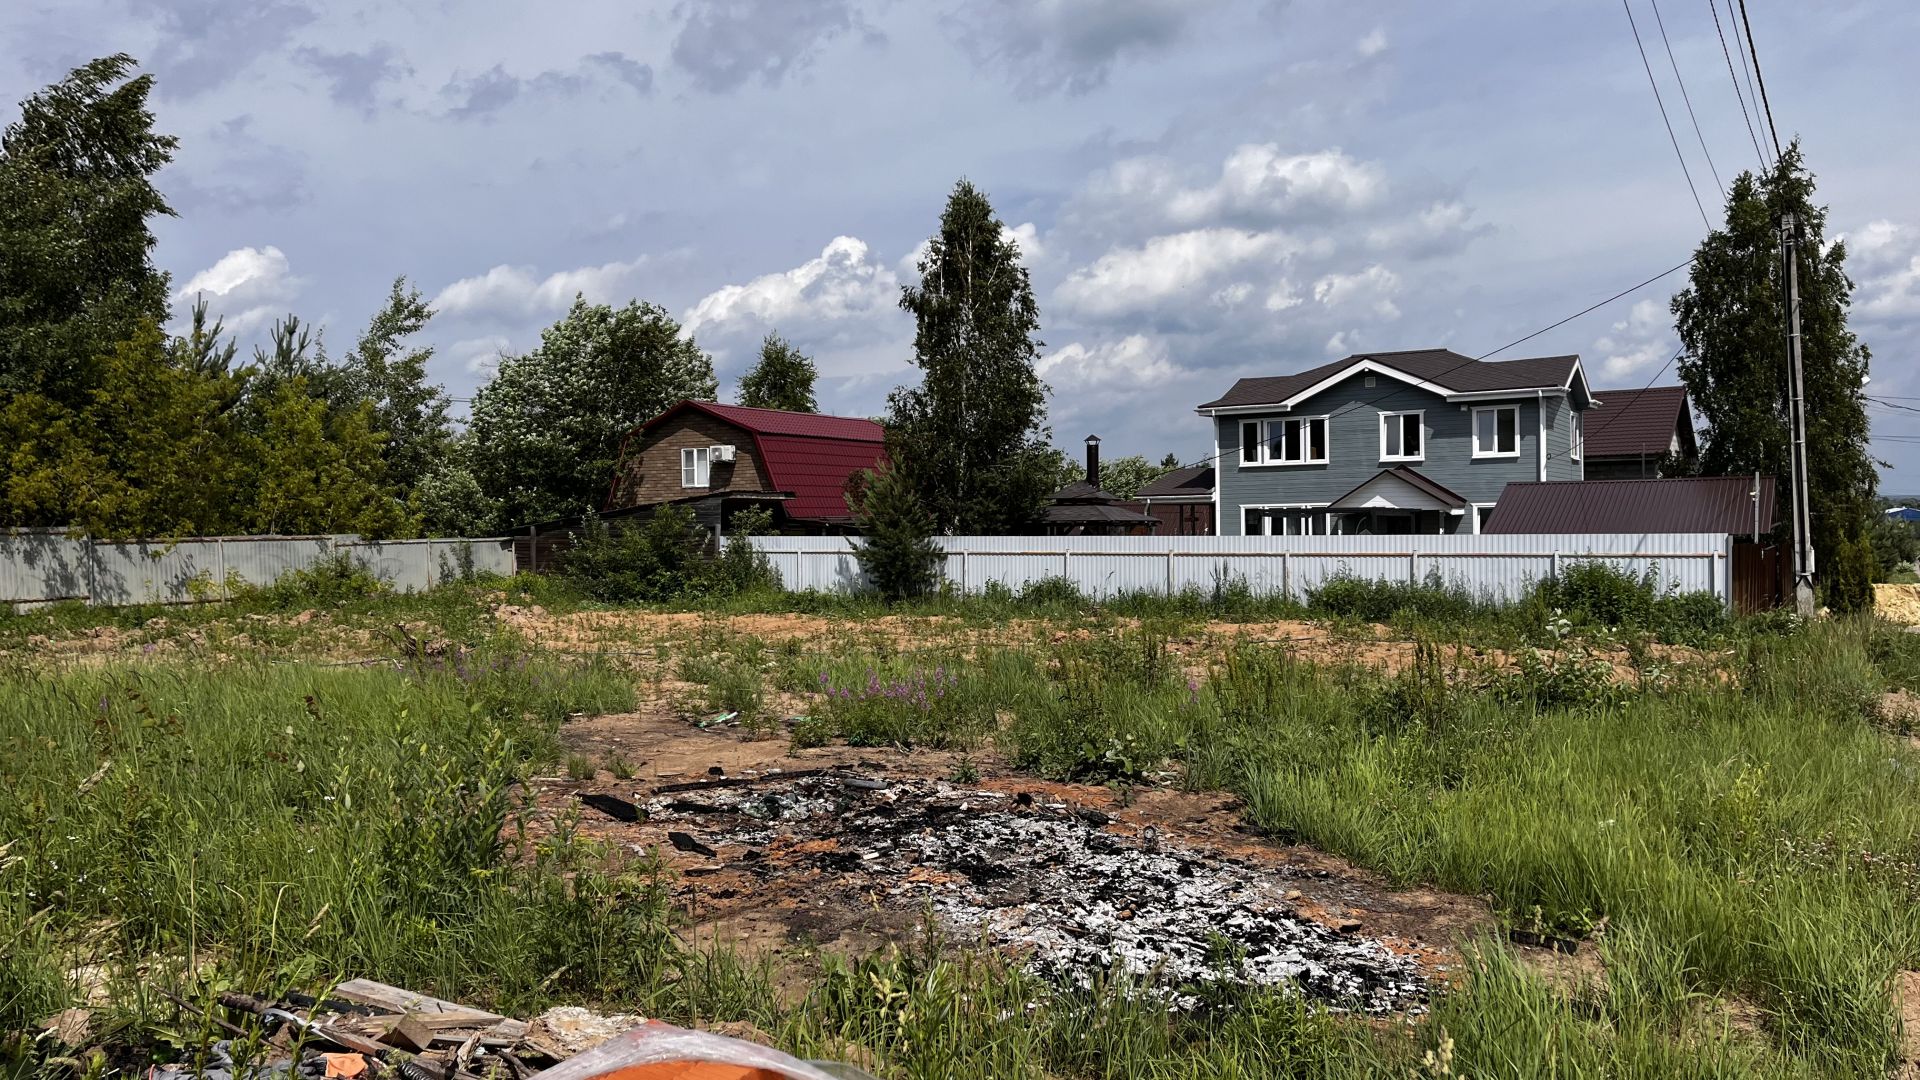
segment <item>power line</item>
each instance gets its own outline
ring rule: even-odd
[[[1691,264],[1698,256],[1696,255],[1645,280],[1539,330],[1533,332],[1472,359],[1483,360],[1507,349],[1548,332],[1623,297],[1667,276]]]
[[[1741,37],[1739,24],[1735,22],[1735,40],[1734,51],[1739,54],[1742,69],[1746,82],[1746,98],[1752,105],[1757,114],[1761,101],[1755,85],[1747,47]],[[1734,22],[1737,18],[1734,0],[1725,0],[1730,22]]]
[[[1750,138],[1763,172],[1768,168],[1767,158],[1758,140],[1747,105],[1747,99],[1741,88],[1739,77],[1734,68],[1732,59],[1719,18],[1719,0],[1708,0],[1715,27],[1726,61],[1729,73]],[[1743,53],[1743,67],[1745,58]]]
[[[1758,57],[1746,8],[1746,0],[1739,0],[1739,9],[1747,40],[1748,52],[1751,56],[1753,72],[1758,84],[1761,99],[1777,160],[1782,155],[1777,132],[1770,106],[1770,100],[1765,87],[1764,77]]]
[[[1693,108],[1666,31],[1657,0],[1649,0],[1672,68],[1691,122],[1717,188],[1725,196],[1725,185],[1720,179]]]
[[[1713,226],[1705,211],[1677,140],[1645,52],[1628,0],[1622,0],[1623,8],[1626,12],[1638,48],[1664,124],[1703,223],[1711,231]]]

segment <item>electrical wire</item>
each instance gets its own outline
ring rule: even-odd
[[[1719,0],[1708,0],[1715,27],[1735,92],[1752,145],[1763,172],[1769,167],[1769,163],[1757,137],[1747,105],[1747,98],[1741,87],[1739,77],[1734,68],[1731,53],[1727,45],[1719,16]]]
[[[1770,105],[1770,99],[1767,93],[1746,7],[1746,0],[1739,0],[1739,10],[1747,41],[1747,51],[1751,56],[1753,73],[1758,83],[1760,95],[1775,152],[1776,161],[1782,154],[1780,144]]]
[[[1623,9],[1626,13],[1662,119],[1703,223],[1711,232],[1712,224],[1705,210],[1678,142],[1644,49],[1628,0],[1622,0]]]
[[[1649,0],[1667,54],[1693,128],[1718,190],[1724,195],[1726,189],[1718,174],[1717,167],[1712,158],[1686,88],[1667,34],[1657,0]]]

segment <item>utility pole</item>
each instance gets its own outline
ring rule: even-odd
[[[1795,562],[1794,590],[1796,610],[1802,617],[1815,614],[1814,588],[1815,558],[1810,535],[1810,521],[1806,415],[1796,248],[1797,220],[1793,214],[1785,214],[1781,221],[1782,260],[1787,304],[1787,337],[1789,368],[1789,407],[1794,558]]]

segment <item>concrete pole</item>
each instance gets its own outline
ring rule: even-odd
[[[1787,326],[1789,370],[1790,440],[1793,493],[1792,498],[1795,565],[1795,606],[1801,616],[1812,616],[1815,611],[1814,580],[1815,558],[1810,535],[1809,491],[1804,379],[1796,247],[1797,222],[1793,214],[1783,215],[1781,224],[1782,252],[1787,303]]]

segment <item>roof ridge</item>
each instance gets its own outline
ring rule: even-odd
[[[845,416],[844,415],[743,405],[703,399],[686,399],[689,403],[715,406],[726,408],[793,416],[804,416],[831,419],[855,421],[879,424],[870,417]]]

